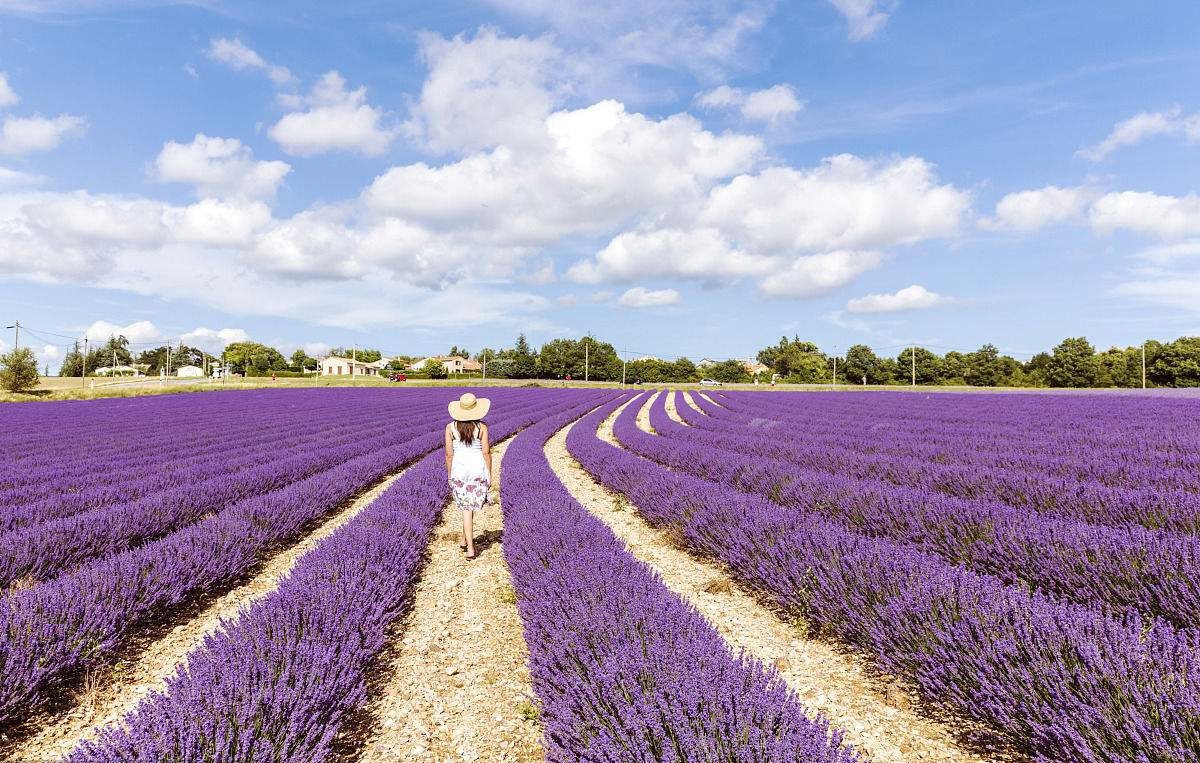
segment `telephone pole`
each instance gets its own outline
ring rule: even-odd
[[[1142,389],[1146,389],[1146,343],[1144,340],[1141,349],[1141,375]]]
[[[18,319],[13,325],[5,327],[10,329],[14,329],[14,350],[15,350],[20,348],[19,339],[20,324]]]
[[[915,387],[916,385],[916,376],[915,353],[916,347],[914,344],[911,349],[912,373],[912,386]]]
[[[482,379],[486,381],[487,348],[482,351]]]
[[[88,338],[85,334],[84,341],[84,350],[81,362],[81,387],[86,386],[86,366],[88,351]]]
[[[622,386],[625,386],[626,382],[626,372],[627,362],[626,351],[622,350]]]
[[[585,336],[584,340],[585,354],[585,382],[587,382],[589,378],[589,348],[588,339],[589,337]]]

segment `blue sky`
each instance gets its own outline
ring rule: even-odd
[[[890,355],[911,341],[942,351],[993,343],[1021,358],[1080,333],[1102,346],[1200,333],[1200,97],[1200,7],[1193,3],[812,1],[791,3],[654,0],[594,4],[559,0],[482,0],[443,6],[376,2],[272,3],[0,0],[0,318],[22,321],[43,360],[54,365],[69,337],[123,330],[137,343],[179,338],[214,349],[243,337],[313,352],[352,342],[409,354],[509,344],[521,330],[535,343],[591,331],[633,354],[745,357],[787,332],[833,349],[865,342]]]

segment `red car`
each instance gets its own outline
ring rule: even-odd
[[[406,374],[398,372],[392,372],[388,377],[390,381],[395,382],[404,382],[408,380]]]

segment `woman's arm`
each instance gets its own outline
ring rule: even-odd
[[[481,436],[481,442],[483,455],[487,471],[489,484],[493,482],[492,456],[490,447],[489,432],[486,424],[481,426],[482,431]]]
[[[446,466],[447,475],[452,474],[453,454],[453,448],[451,431],[450,427],[453,425],[448,424],[444,431],[444,439]]]

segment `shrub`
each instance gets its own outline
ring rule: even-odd
[[[16,348],[11,352],[0,357],[0,385],[12,392],[19,392],[32,389],[38,386],[39,376],[36,358],[30,348]]]

